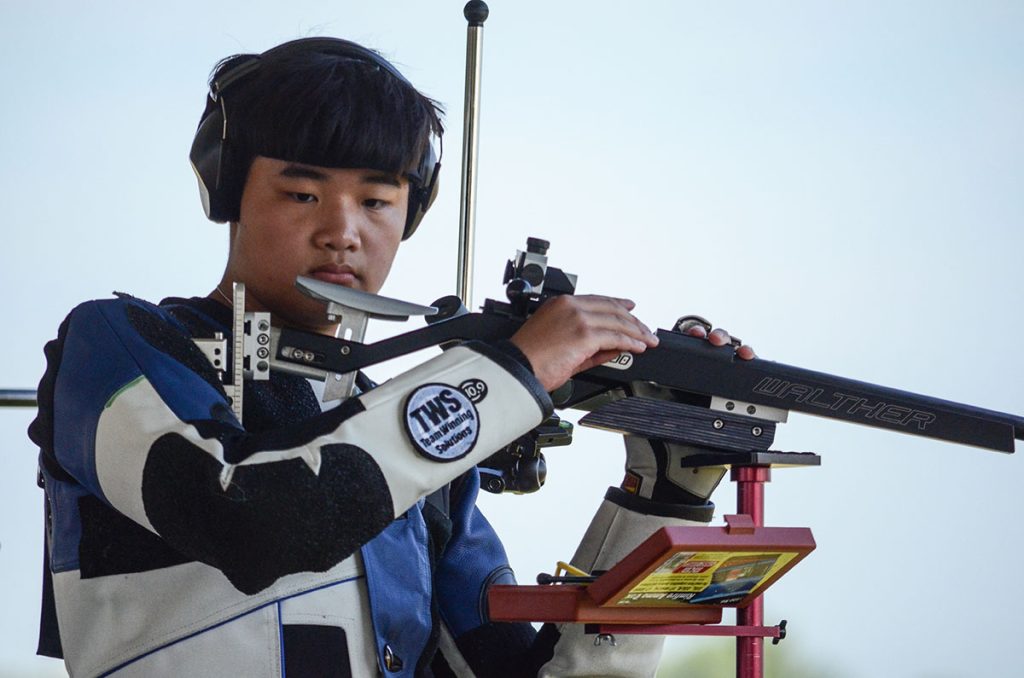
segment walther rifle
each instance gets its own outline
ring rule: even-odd
[[[771,463],[768,450],[774,439],[775,427],[793,411],[1008,453],[1014,452],[1016,439],[1024,439],[1024,418],[760,359],[742,360],[736,357],[733,346],[714,347],[706,340],[685,334],[679,322],[672,330],[658,329],[659,345],[640,354],[623,353],[609,362],[579,374],[551,395],[556,407],[590,410],[580,424],[700,447],[722,464],[739,455],[748,463]],[[343,339],[285,328],[269,330],[269,323],[252,318],[236,320],[245,336],[232,344],[246,352],[240,364],[247,377],[268,378],[270,371],[278,370],[325,380],[336,398],[348,397],[356,371],[421,349],[468,340],[494,341],[509,338],[547,298],[575,292],[576,277],[547,264],[548,242],[534,238],[505,266],[506,301],[486,300],[481,312],[468,313],[457,297],[444,297],[428,308],[301,277],[295,283],[305,293],[326,303],[328,317],[343,325]],[[405,320],[411,315],[427,315],[428,326],[369,344],[361,342],[367,318]],[[543,466],[532,480],[508,469],[484,475],[485,489],[529,491],[543,482]],[[556,419],[547,421],[530,438],[535,448],[569,443],[571,427]],[[540,456],[519,440],[514,457],[524,460]],[[236,299],[235,309],[244,309],[242,299]],[[695,465],[708,462],[690,458]]]

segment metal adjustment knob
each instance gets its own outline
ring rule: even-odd
[[[546,255],[550,246],[550,242],[541,238],[529,237],[527,240],[527,251],[530,253],[542,255]]]

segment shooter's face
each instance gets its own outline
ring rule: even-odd
[[[239,221],[232,224],[232,242],[222,290],[229,291],[232,280],[247,284],[247,310],[268,310],[279,320],[296,327],[332,334],[334,328],[326,319],[324,305],[301,294],[294,285],[295,277],[303,275],[376,294],[388,275],[404,230],[409,188],[407,180],[378,170],[325,168],[257,156],[253,162],[243,191]]]

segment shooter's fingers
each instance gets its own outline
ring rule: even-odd
[[[623,352],[614,350],[607,351],[602,351],[593,355],[593,356],[581,366],[580,371],[585,371],[589,369],[603,364],[618,357]]]
[[[632,311],[636,305],[634,301],[630,299],[597,295],[574,295],[572,298],[584,308],[593,309],[605,306],[610,303],[624,308],[628,311]]]
[[[718,328],[709,333],[706,330],[703,326],[695,325],[686,329],[685,334],[700,338],[705,338],[714,346],[718,347],[730,344],[740,344],[740,340],[732,338],[730,334],[724,329]],[[754,350],[749,346],[742,344],[736,347],[736,356],[743,360],[750,360],[756,357]]]
[[[586,326],[594,328],[612,330],[642,341],[647,346],[654,346],[658,344],[657,336],[651,331],[649,327],[629,312],[634,305],[632,300],[590,295],[575,298],[572,305],[578,318],[583,321],[585,316]]]

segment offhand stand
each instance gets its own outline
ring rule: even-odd
[[[754,527],[764,526],[764,483],[771,481],[771,466],[736,466],[731,470],[731,480],[737,483],[737,512],[749,516]],[[763,636],[738,636],[736,640],[736,673],[739,678],[762,678],[764,669]],[[737,608],[736,615],[737,626],[760,627],[763,623],[763,596],[758,596],[745,608]],[[774,638],[772,642],[777,643],[783,636],[785,631],[784,622],[780,623],[780,635]]]
[[[771,465],[733,465],[731,472],[731,480],[737,483],[737,511],[750,517],[752,525],[756,528],[764,526],[764,484],[771,481]],[[761,678],[764,673],[763,643],[766,636],[737,636],[736,645],[736,675],[740,678]],[[736,619],[738,627],[762,628],[763,620],[763,595],[759,595],[746,608],[737,608]],[[774,645],[785,637],[787,621],[783,620],[776,628],[776,633],[771,635]],[[811,457],[801,456],[801,463],[820,463],[820,458],[814,454],[811,462]]]
[[[498,621],[584,622],[597,643],[612,642],[618,634],[732,636],[737,638],[736,675],[740,678],[762,678],[764,670],[763,642],[766,637],[776,643],[785,637],[786,621],[774,626],[763,626],[763,592],[814,548],[813,536],[806,528],[764,528],[764,483],[769,482],[772,465],[805,466],[821,464],[818,454],[769,451],[777,422],[786,421],[785,411],[728,399],[712,399],[712,409],[685,403],[633,396],[604,405],[581,419],[580,424],[628,435],[655,435],[660,442],[686,446],[693,452],[679,460],[679,471],[728,466],[737,485],[737,515],[725,516],[726,526],[663,527],[606,573],[567,577],[540,575],[541,586],[494,586],[489,597],[491,618]],[[720,625],[723,607],[737,607],[736,625]]]
[[[599,411],[585,417],[579,423],[629,433],[649,432],[654,424],[668,442],[700,445],[704,451],[683,458],[680,463],[686,468],[726,465],[731,466],[731,480],[737,483],[737,515],[725,517],[729,535],[771,533],[764,528],[764,484],[770,481],[772,466],[815,466],[820,464],[820,457],[812,453],[787,453],[766,450],[773,442],[776,423],[786,422],[787,412],[754,404],[712,397],[710,409],[701,409],[679,403],[660,401],[631,404],[627,398],[614,412]],[[748,589],[759,593],[738,603],[723,598],[722,604],[736,604],[736,626],[682,626],[670,628],[652,626],[642,630],[601,625],[599,633],[660,633],[668,635],[734,635],[736,639],[736,675],[740,678],[762,678],[764,671],[763,638],[770,637],[775,645],[786,636],[786,622],[767,627],[763,625],[763,591],[776,577]],[[712,530],[717,528],[690,528],[694,530]]]

